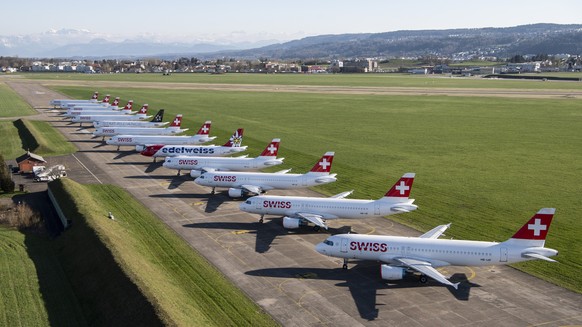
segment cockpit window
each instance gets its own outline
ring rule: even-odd
[[[248,200],[244,202],[246,203],[244,204],[249,204],[250,206],[251,202],[252,201]]]
[[[332,241],[328,239],[323,242],[323,243],[327,245],[332,246],[334,245],[333,241]]]
[[[203,179],[204,179],[204,175],[202,175],[198,178]]]

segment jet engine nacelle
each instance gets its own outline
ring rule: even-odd
[[[283,220],[283,227],[287,229],[296,229],[300,228],[303,224],[301,219],[294,218],[288,217],[284,217]]]
[[[228,192],[229,197],[234,198],[238,198],[243,197],[245,192],[244,193],[243,189],[235,188],[230,188],[229,187]]]
[[[384,264],[382,264],[381,267],[381,278],[385,280],[400,280],[404,278],[406,271],[406,269],[400,267],[396,267]]]
[[[144,145],[136,145],[135,147],[136,151],[141,152],[147,147]]]
[[[194,178],[200,177],[201,176],[203,172],[200,170],[191,170],[190,172],[190,176]]]

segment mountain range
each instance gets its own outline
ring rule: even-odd
[[[517,54],[582,54],[582,24],[534,24],[502,28],[449,29],[445,30],[406,30],[382,33],[371,33],[324,35],[308,37],[283,43],[275,43],[274,39],[253,43],[236,43],[226,44],[175,42],[165,42],[159,39],[143,37],[139,39],[115,41],[110,40],[105,36],[92,33],[88,31],[67,29],[26,36],[0,36],[0,55],[7,56],[33,57],[94,58],[121,58],[125,57],[140,58],[151,56],[169,59],[179,57],[219,58],[221,57],[287,59],[327,58],[412,57],[430,55],[457,58],[476,56],[493,57],[507,57]]]

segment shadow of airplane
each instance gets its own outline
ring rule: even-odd
[[[407,276],[402,280],[386,282],[378,277],[378,263],[360,261],[348,270],[337,268],[332,269],[320,268],[300,268],[296,267],[282,268],[270,268],[248,271],[244,274],[255,276],[278,278],[294,278],[337,281],[336,286],[341,287],[347,287],[353,299],[361,318],[372,321],[378,318],[379,311],[378,307],[386,305],[386,303],[378,303],[378,300],[385,299],[385,302],[397,302],[399,299],[389,298],[390,294],[378,294],[378,291],[403,288],[434,287],[447,287],[435,282],[429,282],[429,284],[421,284],[418,279],[412,276]],[[467,297],[470,289],[474,284],[469,283],[464,285],[457,290],[448,286],[449,291],[458,298],[457,293],[463,294],[462,298]],[[462,278],[463,274],[456,274],[450,279],[453,281],[460,281],[456,278]]]
[[[145,171],[146,173],[150,173],[163,166],[163,161],[159,161],[161,162],[151,162],[148,166]]]
[[[183,227],[213,229],[238,230],[243,230],[256,235],[255,248],[255,252],[260,253],[268,252],[272,246],[276,244],[275,240],[279,237],[290,235],[327,233],[324,231],[316,231],[311,228],[302,228],[295,230],[288,230],[283,227],[281,217],[266,219],[265,223],[253,222],[210,222],[186,224]],[[344,226],[339,228],[329,228],[326,232],[331,234],[348,233],[352,227],[348,226]]]

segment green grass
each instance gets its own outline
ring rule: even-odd
[[[80,312],[78,304],[72,295],[70,286],[64,277],[62,270],[49,240],[33,235],[26,235],[16,230],[0,226],[0,326],[82,326],[86,324]]]
[[[557,207],[557,214],[546,245],[560,251],[559,264],[536,262],[518,265],[519,268],[565,287],[582,292],[582,245],[578,241],[582,223],[578,216],[582,209],[579,192],[582,181],[582,114],[578,99],[539,99],[425,96],[381,96],[195,91],[136,89],[108,89],[101,91],[149,103],[152,108],[167,107],[168,114],[183,113],[185,126],[196,130],[203,120],[213,120],[213,134],[220,137],[215,143],[221,143],[237,127],[245,127],[244,143],[250,146],[249,155],[257,155],[271,138],[282,137],[280,156],[286,157],[285,165],[274,170],[293,167],[294,172],[306,172],[324,151],[336,151],[333,172],[338,173],[338,181],[318,189],[328,195],[355,188],[354,198],[377,198],[405,172],[417,172],[417,177],[412,194],[421,208],[414,213],[390,216],[423,232],[442,223],[454,223],[446,235],[459,239],[492,240],[502,241],[508,238],[541,207]],[[84,97],[94,88],[57,88],[72,97]]]
[[[131,313],[123,312],[109,317],[109,307],[92,313],[95,309],[86,309],[87,315],[107,315],[108,317],[95,317],[96,322],[114,322],[119,325],[140,325],[134,320],[154,312],[160,321],[167,325],[190,326],[266,326],[275,325],[274,321],[203,258],[192,249],[153,214],[121,188],[109,185],[83,185],[64,179],[49,184],[55,189],[67,212],[77,214],[71,230],[66,232],[63,247],[64,255],[79,259],[74,262],[75,267],[70,269],[70,275],[79,279],[73,282],[81,292],[79,296],[82,301],[97,298],[93,301],[99,306],[108,301],[119,303],[122,310],[128,301],[135,301],[136,295],[129,297],[136,286],[149,305],[140,300],[135,304],[144,308]],[[106,290],[109,273],[101,273],[102,270],[111,271],[117,266],[130,281],[119,282],[115,290]],[[93,256],[94,237],[106,247]],[[96,276],[84,279],[78,273],[89,270]],[[124,278],[113,273],[112,283]],[[114,212],[115,220],[107,219],[108,211]],[[105,297],[103,290],[113,295]],[[86,243],[89,238],[88,246],[79,246]]]
[[[77,151],[76,147],[65,139],[63,135],[61,134],[48,123],[43,121],[30,121],[25,119],[21,119],[16,121],[0,121],[0,135],[2,135],[2,142],[0,142],[0,151],[6,160],[14,159],[29,150],[34,153],[43,156],[55,156],[73,153]]]
[[[0,117],[18,117],[32,115],[37,113],[34,109],[29,106],[25,101],[4,83],[0,82]]]
[[[153,73],[143,74],[75,74],[47,73],[45,74],[24,74],[25,78],[46,80],[79,81],[143,82],[203,83],[244,84],[290,85],[352,86],[357,87],[409,87],[432,88],[500,88],[523,89],[580,89],[580,84],[576,82],[550,82],[515,80],[464,78],[453,78],[441,75],[378,74],[239,74],[231,73],[215,75],[202,73],[179,73],[168,76]],[[81,95],[79,99],[86,99],[92,94],[94,90]],[[101,89],[101,94],[105,94]]]

